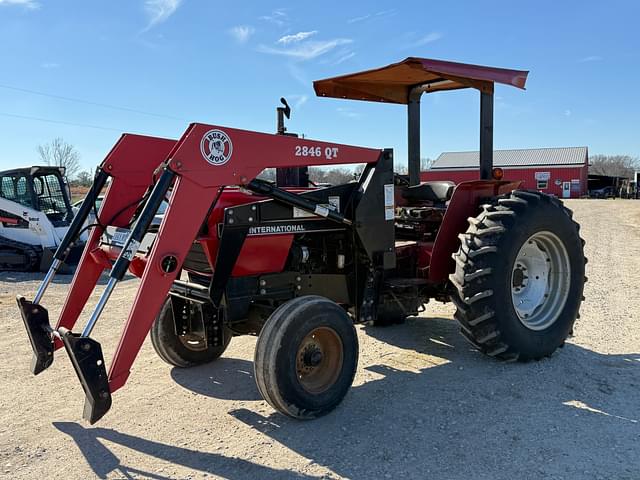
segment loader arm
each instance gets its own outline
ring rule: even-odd
[[[306,164],[311,159],[325,165],[338,164],[373,163],[379,161],[381,150],[342,145],[200,124],[192,124],[170,154],[165,171],[173,172],[176,177],[175,184],[156,240],[148,257],[140,285],[117,349],[109,373],[109,385],[112,392],[124,385],[129,375],[131,366],[194,240],[219,189],[229,185],[248,185],[264,168],[294,167]],[[210,132],[219,132],[226,135],[230,144],[228,157],[218,164],[206,158]],[[176,258],[175,267],[171,272],[163,271],[162,262],[171,257]],[[310,158],[309,151],[321,154]]]
[[[39,373],[52,363],[54,348],[64,344],[86,394],[84,417],[93,423],[103,416],[111,407],[111,394],[126,384],[132,365],[192,245],[213,207],[218,194],[225,186],[238,185],[255,191],[261,185],[252,180],[265,168],[294,167],[305,165],[374,164],[382,157],[383,150],[357,147],[285,136],[260,133],[204,124],[191,124],[179,141],[125,134],[101,164],[98,179],[103,182],[107,175],[111,180],[98,216],[101,224],[92,229],[56,328],[49,327],[48,312],[38,304],[61,262],[54,262],[33,302],[18,298],[18,304],[34,350],[33,373]],[[90,335],[116,285],[128,270],[138,273],[142,269],[141,280],[107,376],[100,346]],[[100,237],[107,226],[130,226],[133,218],[133,225],[115,261],[100,247]],[[71,332],[104,269],[110,269],[109,280],[82,333]],[[160,203],[170,190],[169,203],[150,251],[142,258],[137,254],[138,248]],[[299,202],[299,208],[313,211],[313,207],[280,191],[280,202]],[[315,208],[315,214],[337,221],[342,220],[325,208]],[[78,213],[76,222],[84,221],[89,212],[86,208]],[[66,249],[74,238],[64,238],[60,249]],[[75,236],[79,229],[71,227],[67,237]],[[90,195],[98,195],[100,188],[93,187]],[[55,258],[61,260],[64,252],[58,251]]]
[[[121,137],[101,164],[100,169],[109,174],[111,180],[98,213],[99,224],[126,227],[130,222],[135,210],[147,189],[153,185],[153,173],[164,160],[177,141],[161,138],[127,134]],[[110,264],[104,257],[100,249],[100,238],[103,232],[101,227],[91,229],[91,231],[59,318],[56,328],[62,327],[72,330],[104,270],[110,268]],[[62,342],[57,338],[55,348],[61,348]]]

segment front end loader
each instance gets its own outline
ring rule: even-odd
[[[393,174],[393,150],[365,148],[299,138],[283,127],[290,108],[279,107],[278,134],[266,134],[213,125],[192,123],[179,140],[124,134],[98,168],[95,181],[55,255],[53,263],[32,301],[19,296],[18,304],[34,353],[31,372],[38,374],[53,364],[54,352],[64,345],[86,394],[84,418],[93,424],[111,408],[112,394],[125,384],[147,333],[158,355],[169,364],[184,368],[216,360],[235,335],[258,335],[254,364],[257,387],[269,404],[285,415],[305,419],[327,414],[342,401],[353,381],[358,359],[358,342],[354,323],[393,324],[419,312],[430,299],[455,302],[462,332],[478,349],[496,358],[525,361],[550,355],[570,335],[582,298],[585,260],[576,222],[558,200],[536,192],[518,190],[520,182],[501,179],[492,166],[492,106],[494,82],[524,87],[527,72],[412,58],[383,68],[315,82],[316,92],[322,96],[408,104],[409,176]],[[458,184],[419,181],[419,98],[423,93],[471,87],[481,91],[481,141],[480,180]],[[90,335],[114,289],[128,272],[142,279],[108,372],[99,343]],[[98,194],[106,186],[106,192],[57,323],[53,327],[41,300],[79,232]],[[322,188],[309,186],[307,166],[365,165],[358,181]],[[75,325],[100,276],[107,270],[110,278],[82,331]],[[277,169],[276,183],[257,178],[267,167]],[[158,208],[165,199],[169,203],[158,227],[154,222]]]

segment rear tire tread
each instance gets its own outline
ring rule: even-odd
[[[497,245],[501,235],[507,231],[520,212],[536,204],[547,202],[558,208],[569,218],[579,237],[579,226],[573,219],[572,212],[556,198],[533,191],[516,190],[495,199],[491,204],[482,204],[482,210],[478,216],[469,219],[469,229],[463,234],[459,235],[461,242],[458,252],[453,254],[456,266],[455,273],[450,275],[450,281],[459,295],[452,294],[451,298],[456,308],[455,317],[461,326],[461,332],[466,339],[480,351],[492,357],[507,361],[520,361],[537,360],[543,357],[530,357],[517,352],[505,341],[498,327],[494,311],[485,300],[493,294],[492,290],[487,288],[487,280],[493,272],[486,260],[486,255],[499,254]]]

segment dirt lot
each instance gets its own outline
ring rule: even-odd
[[[582,225],[589,261],[586,299],[574,338],[552,358],[528,364],[501,364],[472,351],[458,333],[450,305],[430,304],[423,317],[411,319],[404,325],[384,329],[360,328],[361,357],[354,387],[337,411],[316,421],[300,423],[276,414],[260,397],[254,383],[252,361],[255,338],[235,338],[224,358],[213,364],[188,370],[172,369],[158,358],[147,340],[133,370],[128,385],[114,395],[114,407],[94,428],[81,421],[83,393],[66,355],[60,353],[51,369],[35,378],[28,373],[31,352],[12,297],[18,292],[32,298],[38,283],[36,276],[0,275],[0,477],[13,479],[182,478],[277,479],[284,478],[577,479],[640,479],[640,201],[568,201]],[[112,353],[136,289],[136,279],[121,283],[94,332],[108,356]],[[61,306],[69,278],[60,278],[42,302],[56,315]]]

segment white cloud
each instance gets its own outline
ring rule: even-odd
[[[295,62],[292,62],[287,65],[287,68],[291,76],[301,85],[307,89],[311,83],[311,81],[308,77],[305,71],[298,66]]]
[[[323,55],[339,46],[352,43],[351,39],[338,38],[324,41],[303,41],[289,48],[275,48],[261,44],[257,50],[263,53],[286,56],[302,60],[309,60]]]
[[[348,52],[350,53],[346,53],[338,58],[334,63],[334,65],[337,65],[342,63],[354,57],[357,54],[354,52]]]
[[[246,43],[256,30],[252,26],[240,25],[234,27],[229,30],[229,32],[236,40],[238,42],[242,44]]]
[[[588,56],[583,58],[578,61],[580,63],[593,62],[602,61],[603,59],[603,57],[595,55],[591,56]]]
[[[303,94],[291,94],[287,96],[287,99],[294,103],[293,104],[294,109],[299,109],[307,102],[309,98],[307,95]]]
[[[394,14],[396,10],[394,9],[390,9],[388,10],[380,11],[375,14],[375,16],[388,16]]]
[[[373,14],[368,14],[361,16],[355,17],[348,20],[347,21],[348,24],[351,24],[364,21],[370,19],[374,17],[385,17],[390,16],[395,14],[396,10],[394,9],[388,9],[390,10],[379,11]]]
[[[408,47],[416,47],[425,45],[436,41],[443,37],[444,36],[440,33],[436,32],[432,32],[418,39],[409,45]]]
[[[285,9],[275,9],[270,15],[266,15],[259,17],[259,19],[281,26],[285,25],[288,21],[288,16]]]
[[[0,6],[21,6],[27,9],[31,10],[35,10],[41,8],[41,4],[33,0],[0,0]]]
[[[369,19],[372,15],[370,14],[352,18],[346,21],[350,24],[360,22]]]
[[[45,62],[41,64],[40,67],[44,69],[55,69],[60,67],[61,66],[59,63],[51,62]]]
[[[286,35],[277,40],[276,44],[277,43],[285,45],[302,41],[318,33],[315,29],[314,31],[300,32],[290,35]]]
[[[145,0],[144,8],[150,21],[145,29],[148,30],[154,26],[167,20],[178,8],[182,2],[182,0]]]
[[[356,119],[361,117],[361,114],[353,111],[352,109],[344,107],[338,107],[336,110],[339,114],[348,118]]]

